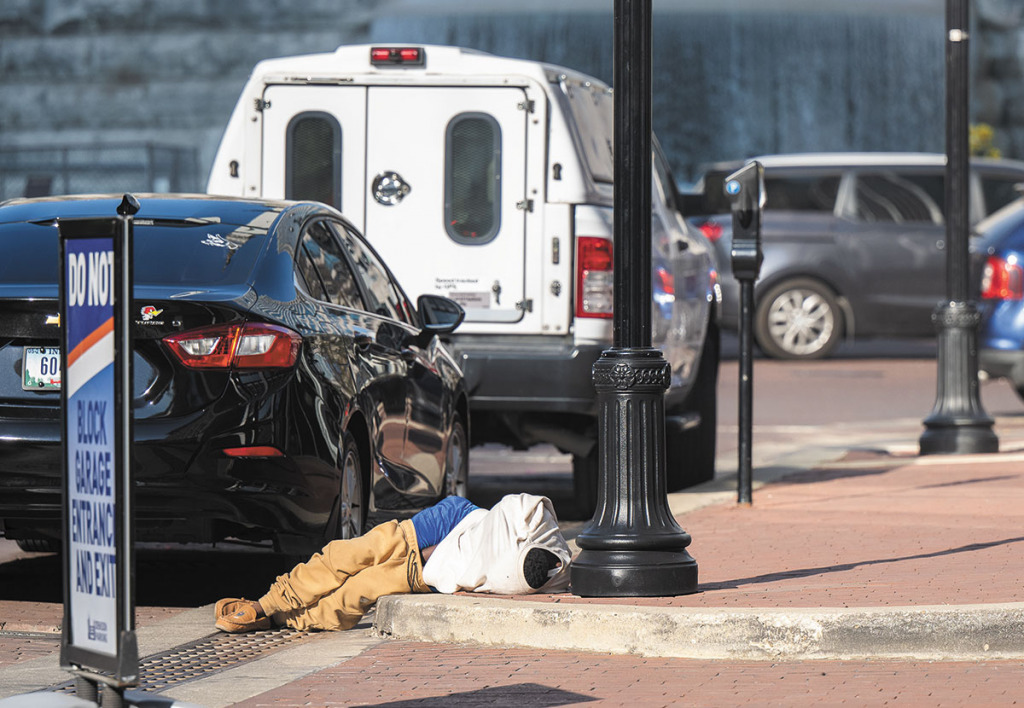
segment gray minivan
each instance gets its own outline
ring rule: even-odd
[[[924,153],[811,153],[753,157],[764,165],[766,200],[762,223],[764,262],[755,289],[755,341],[767,356],[783,359],[813,359],[828,356],[843,339],[883,336],[928,337],[936,335],[930,314],[946,294],[945,155]],[[688,220],[714,242],[720,270],[723,297],[721,327],[737,331],[739,316],[739,284],[730,271],[731,213],[723,188],[724,179],[746,161],[711,164],[683,206]],[[1015,186],[1024,180],[1024,162],[992,159],[973,159],[969,200],[972,224],[1018,197]]]

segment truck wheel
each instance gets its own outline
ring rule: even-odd
[[[720,337],[717,327],[711,326],[708,331],[701,356],[696,380],[685,406],[687,410],[696,412],[700,418],[700,424],[687,430],[676,430],[671,426],[666,427],[666,475],[667,491],[672,492],[714,479],[717,433],[717,386],[720,352]]]
[[[754,334],[758,345],[767,356],[779,359],[818,359],[828,356],[838,346],[843,328],[843,317],[834,293],[821,282],[807,278],[797,278],[776,285],[758,299],[754,320]]]
[[[576,507],[580,518],[589,518],[593,516],[597,503],[599,466],[598,457],[598,447],[596,443],[587,456],[573,455],[572,462],[574,497],[576,501]]]

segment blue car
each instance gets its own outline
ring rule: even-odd
[[[978,335],[980,372],[990,377],[1007,379],[1024,400],[1024,199],[1018,199],[979,224],[977,228],[978,236],[972,245],[972,262],[979,289],[979,305],[982,317]]]

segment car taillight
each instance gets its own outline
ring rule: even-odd
[[[722,236],[723,228],[718,222],[711,220],[707,220],[700,224],[699,228],[705,237],[713,243],[717,241]]]
[[[981,295],[983,299],[1017,300],[1024,299],[1024,270],[1017,262],[1004,259],[997,256],[990,256],[987,260],[984,267],[981,284]]]
[[[576,284],[576,317],[611,318],[613,309],[613,259],[612,242],[605,238],[584,236],[577,238]]]
[[[251,369],[260,368],[290,368],[297,359],[302,337],[295,332],[281,326],[259,323],[237,324],[216,325],[167,336],[163,340],[182,363],[191,368]]]

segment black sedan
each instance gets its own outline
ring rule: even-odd
[[[380,519],[406,517],[450,494],[465,494],[468,477],[468,408],[460,369],[438,337],[454,330],[464,315],[456,303],[434,295],[421,296],[415,308],[370,246],[340,213],[322,204],[183,196],[140,195],[134,230],[133,373],[134,442],[132,460],[136,541],[216,543],[228,539],[265,544],[287,553],[308,553],[334,538],[352,537]],[[0,206],[0,500],[0,533],[30,549],[53,548],[61,535],[61,379],[51,364],[59,360],[58,275],[59,220],[115,216],[120,196],[16,200]]]

